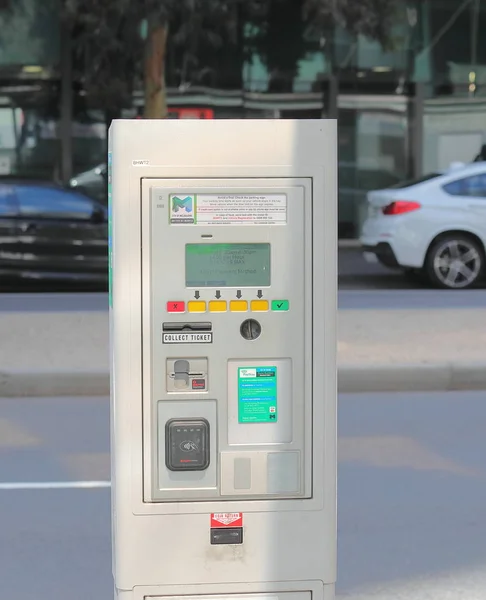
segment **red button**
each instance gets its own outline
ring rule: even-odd
[[[174,313],[184,313],[185,311],[185,302],[179,301],[171,301],[167,302],[167,312]]]

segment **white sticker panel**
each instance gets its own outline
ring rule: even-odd
[[[174,225],[180,224],[205,225],[285,225],[287,221],[287,195],[280,193],[273,194],[170,194],[170,223]]]

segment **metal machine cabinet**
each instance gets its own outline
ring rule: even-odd
[[[110,277],[113,573],[117,599],[168,598],[180,600],[333,600],[336,571],[336,203],[336,123],[330,120],[229,120],[119,120],[111,124],[109,144]]]

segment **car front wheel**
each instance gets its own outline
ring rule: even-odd
[[[434,286],[449,289],[465,289],[474,286],[483,273],[484,265],[484,250],[475,240],[466,236],[451,235],[439,239],[431,246],[426,259],[425,270],[429,279]]]

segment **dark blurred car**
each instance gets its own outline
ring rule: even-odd
[[[80,173],[71,178],[69,183],[71,188],[75,189],[81,193],[90,197],[105,205],[107,204],[107,184],[108,180],[107,169],[107,165],[102,163],[89,170]]]
[[[8,180],[0,182],[0,275],[4,279],[12,277],[21,279],[56,280],[106,283],[108,278],[108,241],[107,208],[94,200],[78,193],[52,184],[40,182]]]

